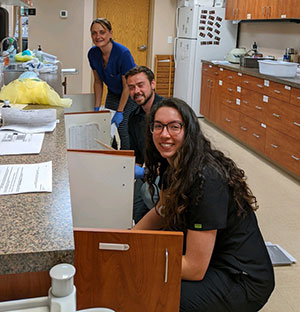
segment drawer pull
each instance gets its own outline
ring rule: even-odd
[[[272,147],[276,149],[278,148],[278,146],[274,144],[271,144]]]
[[[247,128],[243,127],[241,127],[239,128],[243,131],[247,131]]]
[[[257,87],[262,88],[263,88],[263,85],[259,84],[257,84]]]
[[[107,250],[124,251],[128,251],[130,248],[131,247],[127,244],[110,243],[99,243],[99,249],[102,250]]]
[[[300,97],[297,97],[298,100],[300,100]]]
[[[228,76],[229,79],[233,79],[233,76],[229,75],[231,76]]]
[[[248,104],[248,101],[244,100],[242,102],[246,104]]]
[[[232,121],[228,118],[225,118],[225,121],[230,122]]]
[[[203,70],[207,72],[209,70],[207,68],[203,68],[205,69]]]
[[[227,99],[226,102],[230,104],[234,101],[232,101]]]
[[[297,157],[293,155],[290,156],[295,160],[298,161],[300,160],[300,158]]]
[[[245,80],[244,82],[245,84],[249,84],[249,81]]]
[[[282,93],[281,92],[281,91],[275,89],[274,92],[278,94]]]
[[[253,133],[253,136],[258,139],[259,138],[261,137],[255,133]]]
[[[228,91],[231,92],[234,90],[231,88],[227,88]]]
[[[256,105],[255,107],[257,108],[255,109],[262,110],[262,107]]]
[[[277,113],[272,113],[273,116],[277,118],[280,118],[280,115],[276,114]]]
[[[299,127],[300,127],[300,123],[294,122],[293,124]]]

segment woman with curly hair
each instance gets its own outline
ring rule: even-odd
[[[221,152],[212,148],[210,143],[202,134],[196,115],[184,101],[174,98],[164,100],[153,106],[149,115],[146,139],[145,165],[149,170],[147,177],[150,189],[158,174],[162,177],[160,200],[152,210],[136,225],[134,229],[157,229],[183,231],[184,235],[180,311],[198,312],[241,311],[246,312],[259,311],[267,301],[274,288],[274,275],[272,265],[256,220],[254,211],[258,208],[256,200],[246,182],[244,171],[238,168],[235,163]]]

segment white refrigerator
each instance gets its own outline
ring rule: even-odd
[[[225,20],[225,8],[195,6],[179,7],[177,10],[177,35],[174,48],[175,52],[175,67],[174,90],[174,96],[186,101],[193,109],[197,116],[200,116],[200,107],[201,77],[202,65],[201,60],[224,60],[224,58],[230,50],[236,47],[237,29],[237,25],[229,21]]]

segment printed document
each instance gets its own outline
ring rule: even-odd
[[[34,164],[22,164],[4,165],[0,165],[0,195],[5,195],[22,193],[35,192],[52,192],[52,161],[47,162]]]
[[[25,110],[20,110],[12,108],[2,109],[2,126],[0,130],[11,130],[24,133],[33,133],[50,132],[54,130],[56,126],[56,109],[47,109]]]
[[[44,133],[29,134],[10,131],[0,131],[0,155],[7,155],[30,154],[38,154],[40,153],[44,137]]]
[[[95,140],[95,139],[100,137],[100,134],[99,125],[95,123],[87,123],[89,124],[85,124],[73,126],[72,125],[69,129],[69,134],[70,140],[69,145],[69,149],[79,149],[88,150],[99,149],[99,146]]]

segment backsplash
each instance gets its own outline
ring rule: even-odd
[[[249,22],[241,23],[240,28],[240,34],[239,47],[244,47],[248,50],[251,49],[253,42],[257,42],[259,52],[263,53],[264,56],[272,55],[276,58],[282,58],[284,54],[286,48],[295,48],[300,54],[300,25],[292,22]]]

